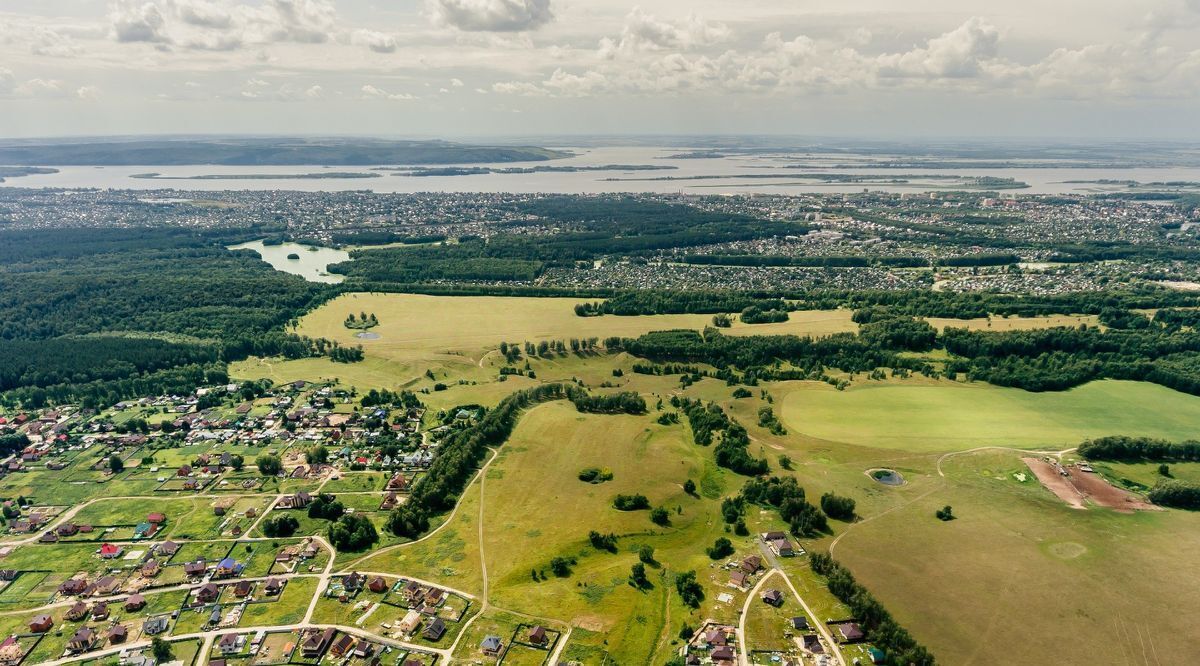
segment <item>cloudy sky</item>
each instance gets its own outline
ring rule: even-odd
[[[1200,137],[1200,0],[641,0],[90,0],[0,0],[0,136],[138,133],[304,133],[463,137],[497,135],[699,133],[886,137]]]

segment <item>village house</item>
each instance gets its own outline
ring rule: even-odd
[[[355,638],[348,634],[340,634],[330,647],[330,653],[336,657],[345,657],[351,650],[355,643]]]
[[[66,619],[72,621],[81,621],[87,616],[88,608],[86,604],[82,601],[78,601],[68,609],[65,615]]]
[[[201,603],[210,603],[216,600],[219,594],[219,589],[214,583],[208,583],[198,588],[196,595],[197,601]]]
[[[124,642],[127,638],[128,632],[125,626],[121,624],[116,624],[108,631],[107,636],[110,644],[119,644]]]
[[[768,605],[777,606],[782,605],[784,598],[781,592],[775,588],[761,593],[761,600]]]
[[[486,655],[495,657],[499,655],[503,648],[503,643],[500,637],[493,635],[489,635],[484,638],[480,646],[481,651]]]
[[[160,634],[166,631],[169,625],[169,621],[167,617],[163,616],[157,616],[146,620],[143,625],[143,632],[147,635],[152,636]]]
[[[199,559],[193,562],[184,563],[184,572],[187,577],[198,577],[204,575],[207,568],[206,563],[203,559]]]
[[[127,598],[124,603],[125,610],[129,612],[134,612],[142,609],[146,605],[146,601],[143,595],[135,593]]]
[[[174,555],[180,548],[179,544],[169,540],[163,542],[157,546],[156,551],[159,554],[168,558]]]
[[[323,655],[333,638],[335,631],[332,627],[322,630],[313,629],[309,632],[301,644],[301,651],[303,656],[307,659],[316,659]]]
[[[91,616],[92,620],[97,621],[106,620],[109,616],[108,606],[106,602],[101,601],[94,604],[91,611]]]
[[[240,651],[243,643],[243,638],[238,634],[229,633],[221,636],[217,644],[219,651],[223,654],[233,654]]]
[[[28,625],[30,633],[44,633],[49,631],[53,626],[53,620],[50,615],[42,614],[34,617]]]
[[[272,596],[279,594],[281,592],[283,585],[282,579],[276,577],[272,577],[267,580],[264,587],[264,590],[267,595]]]
[[[68,648],[71,652],[76,653],[83,652],[89,650],[94,646],[96,639],[96,634],[90,627],[83,627],[77,631],[68,643]]]
[[[528,642],[535,645],[542,646],[548,641],[548,635],[546,629],[540,625],[532,628],[529,633],[528,638]]]
[[[125,552],[122,546],[107,543],[102,545],[98,552],[101,558],[106,559],[114,559],[119,557]]]
[[[382,593],[388,590],[389,586],[386,580],[376,575],[368,584],[368,589],[373,592],[378,593]]]
[[[427,640],[436,642],[446,633],[446,626],[441,617],[436,617],[428,623],[422,633],[422,636]]]

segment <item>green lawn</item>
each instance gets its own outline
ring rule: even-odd
[[[957,451],[978,446],[1044,447],[1065,448],[1076,445],[1086,438],[1117,434],[1153,436],[1176,440],[1194,436],[1200,417],[1200,398],[1152,384],[1110,380],[1094,382],[1069,391],[1038,393],[983,384],[937,383],[863,383],[842,392],[822,383],[789,383],[780,416],[790,431],[818,439],[914,452]]]

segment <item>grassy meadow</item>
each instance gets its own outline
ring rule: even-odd
[[[649,416],[582,415],[564,401],[528,410],[482,480],[471,483],[445,529],[417,543],[338,560],[358,570],[412,575],[489,598],[493,608],[459,650],[468,659],[485,627],[510,631],[522,614],[575,626],[564,656],[590,663],[656,663],[680,644],[679,629],[708,618],[736,623],[746,594],[725,586],[729,575],[703,553],[716,537],[728,536],[741,556],[758,551],[753,539],[727,533],[720,516],[720,500],[736,493],[746,479],[715,467],[712,449],[694,445],[687,424],[660,426],[655,405],[675,394],[715,401],[749,430],[751,453],[769,460],[772,474],[795,476],[814,502],[827,491],[857,500],[857,522],[831,521],[832,534],[800,544],[810,551],[830,548],[915,636],[947,664],[1046,663],[1052,650],[1054,663],[1182,663],[1200,650],[1200,634],[1185,612],[1200,592],[1200,516],[1176,511],[1121,514],[1102,509],[1070,510],[1028,474],[1015,451],[970,451],[979,447],[1064,450],[1089,437],[1118,434],[1191,439],[1200,420],[1200,399],[1147,383],[1102,380],[1065,392],[1033,393],[983,384],[926,379],[870,381],[859,375],[844,392],[819,382],[765,383],[740,400],[724,382],[706,379],[684,389],[677,378],[634,375],[628,354],[530,359],[536,377],[498,378],[498,343],[635,334],[669,328],[701,328],[711,321],[707,315],[576,318],[573,299],[491,298],[348,294],[301,319],[298,332],[364,346],[367,361],[346,366],[319,359],[288,361],[250,359],[231,368],[234,377],[269,377],[280,380],[335,378],[355,388],[431,389],[436,381],[448,388],[420,395],[433,410],[471,403],[493,405],[515,390],[544,382],[577,380],[594,391],[635,390],[652,406]],[[825,334],[855,330],[849,311],[793,313],[788,323],[733,327],[728,334]],[[848,614],[801,557],[781,564],[820,620]],[[930,320],[935,325],[1000,330],[1096,322],[1090,317]],[[781,620],[794,610],[790,594],[782,615],[751,601],[750,639],[764,646],[778,645]],[[619,512],[610,505],[617,493],[641,493],[671,512],[669,527],[653,525],[646,511]],[[1158,466],[1105,464],[1098,471],[1134,487],[1156,483]],[[695,570],[706,594],[699,610],[682,605],[673,586],[676,572]],[[647,590],[637,591],[626,582],[639,545],[656,549]],[[379,340],[360,341],[341,323],[351,311],[377,314]],[[776,512],[750,507],[745,518],[752,532],[783,527]],[[770,405],[789,432],[776,436],[758,425],[758,409]],[[612,469],[613,480],[593,486],[576,478],[584,466]],[[587,540],[589,530],[618,535],[616,553],[597,550]],[[898,470],[907,483],[884,487],[865,472],[880,467]],[[569,576],[555,576],[548,565],[555,556],[574,560]],[[1171,466],[1178,479],[1200,479],[1200,464]],[[942,523],[932,514],[951,504],[958,519]],[[685,495],[681,484],[691,477],[699,495]],[[350,488],[367,477],[340,482]]]

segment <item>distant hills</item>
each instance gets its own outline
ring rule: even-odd
[[[336,166],[473,164],[542,161],[568,157],[570,153],[531,146],[496,146],[464,144],[442,141],[414,141],[359,138],[220,138],[37,139],[0,141],[0,164],[14,165],[79,166],[129,166],[214,165],[247,166],[322,165]]]

